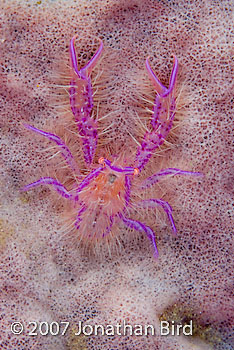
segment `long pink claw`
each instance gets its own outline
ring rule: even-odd
[[[70,54],[72,73],[72,79],[71,79],[69,92],[70,98],[70,106],[76,122],[79,134],[81,137],[82,148],[86,164],[89,165],[92,163],[96,148],[97,144],[98,135],[97,128],[97,121],[93,116],[93,93],[91,80],[90,75],[94,67],[99,59],[103,49],[103,44],[100,39],[100,45],[98,49],[94,55],[90,60],[84,67],[79,70],[78,65],[75,49],[74,42],[78,35],[75,35],[70,42]]]
[[[175,113],[175,107],[176,107],[174,94],[175,90],[175,85],[177,76],[178,68],[178,61],[175,55],[174,57],[174,61],[169,83],[169,87],[167,88],[162,84],[155,74],[150,66],[149,62],[149,58],[146,59],[146,68],[150,78],[155,88],[157,94],[155,99],[152,118],[151,123],[151,130],[145,134],[141,144],[138,148],[136,156],[137,168],[141,171],[145,166],[151,157],[153,153],[159,146],[163,144],[171,128]]]

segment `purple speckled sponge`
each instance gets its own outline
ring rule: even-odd
[[[153,0],[97,1],[26,1],[2,0],[0,7],[1,118],[0,123],[1,133],[0,284],[0,346],[2,350],[43,349],[52,350],[145,349],[149,350],[232,349],[233,300],[232,289],[233,251],[233,160],[233,75],[232,4],[228,1],[157,1]],[[65,230],[64,220],[69,223],[75,209],[48,186],[41,186],[29,192],[21,192],[23,187],[43,177],[53,177],[72,192],[75,183],[88,174],[82,155],[81,141],[70,110],[69,95],[61,86],[66,84],[69,91],[69,43],[74,34],[78,34],[75,45],[79,60],[85,60],[93,48],[91,38],[100,38],[104,45],[104,52],[94,76],[94,112],[100,117],[99,136],[95,161],[102,157],[109,161],[110,155],[121,157],[121,168],[132,167],[133,157],[149,125],[155,94],[145,68],[145,60],[150,55],[150,65],[164,86],[168,87],[172,66],[172,55],[177,56],[179,64],[176,92],[177,102],[176,119],[165,144],[157,149],[139,178],[146,179],[166,168],[203,172],[204,177],[174,176],[165,177],[158,184],[157,179],[145,180],[141,199],[162,198],[172,206],[178,236],[171,236],[166,212],[149,208],[150,203],[145,202],[145,209],[132,208],[131,217],[150,226],[155,231],[159,256],[157,260],[152,256],[152,247],[145,235],[120,224],[114,238],[89,248],[79,244],[79,230]],[[75,169],[69,172],[55,142],[24,128],[25,124],[57,135],[70,149],[81,172],[78,176]],[[193,336],[174,335],[164,336],[160,334],[160,324],[162,320],[188,327],[193,322]],[[155,335],[136,335],[134,325],[148,325],[155,327]],[[105,334],[85,334],[96,325],[104,325]],[[123,331],[124,323],[133,326],[133,334]],[[114,334],[106,332],[107,324],[114,326]],[[24,328],[20,335],[20,324],[10,327],[14,322],[20,322]],[[30,335],[35,325],[29,322],[36,322],[36,335]],[[88,326],[78,335],[81,324]],[[70,323],[63,336],[65,321]],[[60,334],[54,335],[57,326]],[[122,328],[118,335],[118,323]]]

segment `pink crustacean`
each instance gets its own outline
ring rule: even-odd
[[[93,240],[102,239],[110,233],[114,225],[121,221],[129,228],[145,233],[152,243],[154,248],[154,256],[158,258],[158,251],[154,231],[144,223],[128,217],[128,209],[131,205],[131,190],[134,179],[145,167],[155,151],[165,140],[172,126],[176,108],[175,87],[178,69],[178,61],[175,55],[168,89],[161,83],[150,66],[149,58],[146,59],[146,68],[155,89],[156,94],[150,128],[146,132],[140,145],[136,151],[135,159],[130,167],[125,167],[115,161],[100,157],[97,166],[93,162],[98,140],[98,121],[94,119],[92,114],[93,106],[93,98],[91,78],[91,73],[102,53],[103,43],[99,39],[99,48],[87,64],[79,70],[74,45],[77,35],[70,40],[71,79],[69,92],[70,98],[70,106],[76,122],[78,133],[81,137],[81,145],[85,162],[88,169],[92,168],[78,185],[75,190],[69,191],[62,184],[52,177],[42,177],[38,180],[25,186],[22,190],[26,191],[40,185],[51,185],[61,196],[75,202],[77,209],[74,225],[81,238]],[[74,171],[80,171],[71,152],[62,139],[54,134],[46,132],[26,124],[25,128],[40,134],[56,144],[69,167]],[[202,173],[181,170],[176,168],[166,168],[142,181],[141,189],[147,188],[152,186],[165,176],[185,175],[200,176]],[[151,208],[160,207],[165,211],[172,228],[172,232],[176,235],[176,229],[172,214],[172,209],[168,202],[161,199],[151,198],[134,203],[140,208]]]

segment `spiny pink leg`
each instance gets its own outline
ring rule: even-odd
[[[156,148],[157,148],[163,143],[167,136],[171,128],[175,113],[175,86],[178,69],[178,61],[175,55],[174,57],[174,61],[172,70],[170,78],[169,87],[167,88],[163,85],[154,73],[151,68],[149,62],[149,58],[146,59],[146,68],[156,90],[157,95],[155,100],[152,119],[151,122],[151,131],[146,132],[144,138],[140,147],[138,148],[136,156],[137,168],[141,171],[144,167],[151,157]]]
[[[143,200],[139,202],[138,201],[138,205],[144,208],[153,208],[157,206],[158,206],[162,207],[165,212],[166,213],[171,224],[171,225],[173,232],[174,235],[177,235],[177,231],[175,225],[172,214],[172,209],[168,202],[164,201],[160,199],[150,199],[146,200]]]
[[[72,200],[77,201],[79,200],[79,195],[78,195],[85,187],[89,185],[94,178],[98,176],[103,169],[103,167],[99,167],[91,172],[92,173],[88,174],[80,184],[76,190],[76,194],[72,194],[59,182],[53,178],[49,177],[43,177],[36,181],[30,184],[29,184],[22,188],[22,191],[27,191],[35,187],[42,185],[52,185],[57,192],[64,197]],[[77,219],[75,225],[77,227],[80,221],[80,216],[86,208],[82,208],[80,212],[78,212]]]
[[[82,220],[81,215],[86,211],[87,207],[84,203],[85,202],[80,202],[81,208],[78,212],[77,217],[76,215],[76,220],[74,226],[75,224],[76,229],[78,229],[80,228],[80,224]],[[102,235],[102,239],[103,238],[110,233],[112,227],[114,223],[114,216],[110,216],[110,223],[106,228]],[[91,239],[92,235],[92,231],[89,236]],[[99,214],[100,216],[100,213]]]
[[[77,193],[81,192],[84,188],[90,184],[92,180],[98,176],[103,169],[103,167],[100,167],[96,169],[89,173],[79,185],[77,191]]]
[[[27,185],[21,190],[26,191],[27,191],[31,189],[32,188],[42,185],[52,185],[57,192],[62,196],[65,198],[67,198],[73,200],[78,200],[78,196],[77,195],[75,196],[70,193],[69,192],[63,185],[53,178],[49,177],[42,177],[37,181]]]
[[[103,44],[101,40],[99,48],[95,54],[87,64],[87,65],[79,70],[78,65],[75,49],[74,42],[77,37],[77,34],[71,39],[70,46],[70,52],[71,68],[72,79],[71,79],[69,92],[70,96],[70,104],[72,112],[75,118],[83,147],[84,158],[86,163],[89,165],[91,164],[95,153],[97,142],[98,135],[97,130],[97,121],[93,119],[91,115],[93,107],[93,95],[92,86],[91,82],[90,75],[93,69],[100,57],[103,49]]]
[[[127,218],[122,215],[120,215],[120,217],[126,226],[136,230],[140,232],[144,232],[151,241],[153,243],[154,249],[154,257],[157,258],[158,256],[158,252],[155,238],[155,234],[153,230],[148,226],[138,221],[130,219]]]
[[[111,230],[114,223],[114,216],[110,216],[110,225],[106,227],[106,230],[104,231],[102,236],[103,238],[109,234]]]
[[[83,202],[79,204],[83,205],[79,211],[78,212],[77,217],[76,215],[76,220],[74,226],[75,224],[76,229],[79,229],[80,225],[79,225],[82,220],[81,217],[81,215],[87,208]]]
[[[199,172],[195,172],[180,170],[182,169],[172,168],[166,168],[168,169],[164,169],[157,173],[144,180],[142,184],[141,183],[141,188],[145,188],[150,187],[154,184],[158,182],[160,179],[162,177],[170,175],[174,176],[176,175],[180,175],[199,176],[203,176],[203,174]]]
[[[69,149],[65,144],[58,136],[51,133],[46,132],[42,130],[36,128],[30,125],[26,124],[24,124],[24,127],[35,132],[44,136],[50,140],[56,143],[60,148],[61,153],[64,158],[69,166],[75,171],[79,173],[79,169]]]

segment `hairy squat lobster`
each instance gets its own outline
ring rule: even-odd
[[[172,126],[176,108],[175,87],[178,69],[178,61],[175,55],[168,89],[161,83],[150,67],[149,58],[146,59],[146,68],[156,92],[156,96],[153,109],[151,124],[136,151],[135,159],[131,165],[126,167],[117,159],[111,161],[103,157],[99,158],[99,165],[93,163],[98,140],[98,132],[97,128],[98,120],[93,118],[92,114],[93,106],[93,95],[91,79],[91,73],[100,58],[103,48],[103,42],[99,40],[99,48],[90,60],[83,68],[79,69],[74,44],[77,34],[70,41],[71,80],[69,92],[71,110],[74,116],[81,142],[85,162],[89,172],[72,191],[67,190],[65,186],[52,177],[44,177],[24,187],[25,191],[40,185],[51,185],[58,194],[75,203],[77,210],[74,225],[82,239],[97,240],[106,237],[121,220],[129,228],[145,233],[152,243],[154,248],[154,256],[158,257],[158,253],[154,231],[144,223],[128,217],[128,209],[132,206],[131,197],[131,190],[134,179],[144,168],[154,152],[165,140]],[[74,171],[79,171],[76,163],[71,152],[62,139],[54,134],[46,132],[26,124],[25,127],[45,137],[56,144],[69,167]],[[168,202],[161,199],[150,198],[133,204],[140,208],[148,208],[161,207],[165,212],[171,225],[172,231],[176,236],[176,229],[172,214],[172,209]],[[186,171],[175,168],[167,168],[145,179],[141,185],[141,189],[147,188],[154,185],[163,177],[170,175],[185,175],[200,176],[202,173]]]

